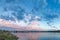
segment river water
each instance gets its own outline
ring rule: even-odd
[[[34,33],[36,32],[32,33],[33,32],[29,33],[14,33],[14,35],[15,35],[20,38],[17,40],[60,40],[60,33],[56,33],[48,32],[38,32]]]

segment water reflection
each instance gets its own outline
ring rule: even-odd
[[[17,40],[60,40],[60,33],[47,33],[43,32],[45,33],[13,33],[18,37],[20,38]]]

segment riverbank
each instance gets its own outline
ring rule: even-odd
[[[10,34],[12,33],[7,31],[1,30],[0,31],[0,40],[18,40],[18,37],[14,36],[16,35]]]

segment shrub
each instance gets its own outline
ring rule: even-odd
[[[0,31],[0,40],[18,40],[18,37],[17,37],[9,32],[7,31]]]

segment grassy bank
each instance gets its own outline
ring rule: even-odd
[[[8,31],[4,31],[0,30],[0,40],[17,40],[18,38],[9,32]]]

